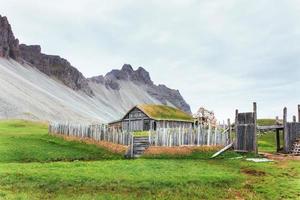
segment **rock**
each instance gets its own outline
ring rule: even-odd
[[[11,58],[18,60],[19,56],[19,43],[18,39],[15,39],[15,38],[10,25],[6,17],[2,17],[0,14],[0,57]]]
[[[30,45],[20,44],[20,57],[30,64],[49,76],[57,79],[62,82],[67,86],[75,90],[80,90],[84,92],[90,96],[93,96],[93,92],[88,84],[88,80],[74,67],[65,59],[58,56],[52,55],[48,55],[41,53],[41,47],[38,45]]]
[[[74,67],[65,59],[59,56],[43,54],[39,45],[33,45],[19,44],[19,40],[15,38],[7,18],[0,15],[0,57],[11,58],[21,63],[25,62],[47,75],[61,82],[72,89],[78,91],[82,91],[90,96],[95,96],[89,85],[89,82],[93,82],[104,85],[108,90],[120,90],[122,81],[130,81],[141,87],[146,88],[148,94],[163,104],[167,104],[169,102],[175,106],[187,112],[191,112],[189,106],[182,97],[178,90],[174,90],[169,88],[164,85],[155,85],[151,79],[149,73],[144,68],[140,67],[136,70],[133,70],[132,66],[128,64],[124,64],[121,70],[113,70],[104,76],[98,76],[87,79]]]
[[[80,90],[91,96],[93,95],[93,91],[89,87],[87,79],[75,68],[65,59],[58,56],[48,55],[41,53],[41,47],[38,45],[27,45],[23,44],[19,45],[19,41],[15,38],[10,25],[6,17],[2,17],[0,14],[0,57],[11,58],[21,63],[25,61],[38,69],[42,72],[57,79],[62,82],[67,86],[75,90]]]
[[[150,77],[149,72],[147,72],[144,68],[140,67],[131,75],[130,80],[135,81],[146,84],[147,85],[153,85],[153,82]]]
[[[104,76],[103,75],[99,75],[99,76],[92,77],[88,79],[89,81],[94,82],[100,84],[104,84],[105,82]]]
[[[167,87],[164,85],[151,85],[147,91],[151,96],[157,99],[163,103],[163,104],[167,104],[168,101],[178,108],[190,114],[191,114],[191,110],[190,107],[181,95],[179,91],[177,90],[171,89]]]
[[[145,68],[140,67],[136,70],[133,70],[132,66],[128,64],[124,64],[121,70],[113,70],[104,76],[98,76],[90,78],[88,80],[99,84],[103,84],[109,89],[116,90],[120,90],[121,85],[121,81],[131,81],[138,85],[144,85],[147,89],[147,93],[151,96],[156,99],[163,104],[167,104],[169,102],[178,108],[186,112],[191,114],[191,110],[190,107],[183,98],[178,90],[174,90],[169,88],[164,85],[155,85],[151,79],[149,72],[144,69]]]

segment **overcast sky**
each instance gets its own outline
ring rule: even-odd
[[[201,106],[214,110],[219,119],[233,118],[236,107],[242,111],[251,111],[253,101],[258,101],[258,117],[269,117],[282,116],[282,110],[284,106],[288,107],[289,118],[296,113],[296,107],[300,100],[300,0],[171,0],[86,0],[82,1],[68,0],[53,0],[49,1],[31,0],[0,0],[0,14],[8,17],[16,37],[23,43],[30,44],[41,44],[43,53],[61,55],[67,59],[87,77],[104,74],[114,68],[119,68],[125,63],[129,63],[135,68],[142,66],[149,71],[152,78],[156,84],[160,83],[179,90],[194,112]]]

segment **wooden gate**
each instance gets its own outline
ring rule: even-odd
[[[251,112],[239,113],[237,109],[236,112],[236,120],[235,118],[236,136],[235,143],[234,147],[235,151],[242,152],[253,152],[257,153],[257,134],[256,136],[257,130],[257,112],[256,103],[253,103],[253,112]]]

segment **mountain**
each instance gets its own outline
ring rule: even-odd
[[[95,121],[107,122],[119,119],[129,109],[135,105],[144,103],[159,104],[165,104],[179,108],[191,114],[189,105],[185,101],[178,90],[171,89],[164,85],[155,85],[151,79],[149,74],[144,68],[140,67],[135,71],[130,64],[126,64],[119,70],[113,70],[105,75],[103,75],[87,78],[65,59],[59,56],[43,54],[39,45],[32,45],[20,44],[14,35],[6,17],[0,16],[0,118],[19,118],[44,120]]]

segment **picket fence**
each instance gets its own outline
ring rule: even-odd
[[[184,146],[188,145],[190,146],[194,146],[209,145],[207,146],[216,145],[224,146],[230,143],[228,130],[226,130],[215,128],[213,129],[201,126],[199,126],[195,128],[161,128],[154,131],[149,131],[148,135],[149,141],[150,146]],[[112,129],[108,129],[108,126],[105,124],[80,124],[62,123],[52,122],[49,126],[49,134],[56,134],[66,136],[81,138],[88,138],[97,141],[106,141],[118,144],[127,145],[131,145],[133,140],[134,134],[129,132]]]

